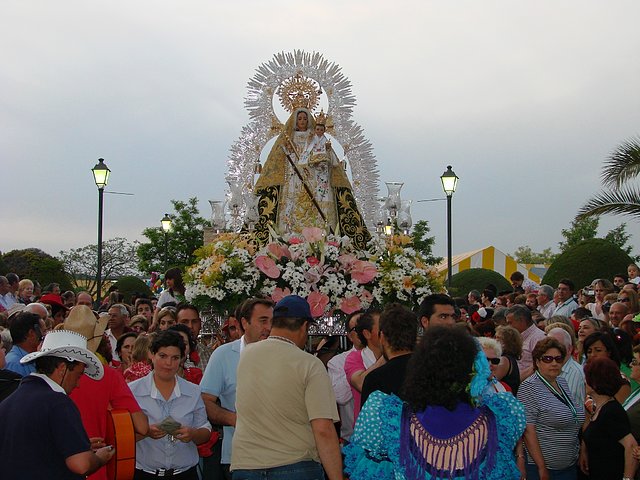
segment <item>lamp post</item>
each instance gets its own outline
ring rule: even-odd
[[[99,200],[98,207],[98,234],[97,257],[97,268],[96,279],[97,289],[96,300],[99,309],[101,302],[101,284],[102,280],[101,276],[102,262],[102,234],[103,212],[103,201],[104,189],[109,181],[110,170],[104,162],[104,161],[101,157],[92,169],[94,180],[98,189]]]
[[[451,288],[452,266],[452,196],[456,189],[458,180],[459,179],[453,171],[451,166],[449,165],[446,170],[441,176],[442,186],[447,198],[447,240],[448,262],[448,268],[447,287]]]
[[[168,234],[171,228],[172,222],[167,212],[161,220],[161,225],[164,232],[164,270],[166,271],[168,268]]]

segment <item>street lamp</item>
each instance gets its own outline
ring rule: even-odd
[[[166,212],[165,215],[161,220],[161,225],[164,232],[164,238],[165,242],[164,249],[164,270],[166,271],[168,267],[168,259],[167,261],[168,255],[168,234],[171,228],[172,224],[171,218],[169,216]]]
[[[99,200],[98,209],[98,234],[97,257],[97,271],[96,275],[97,291],[96,298],[98,309],[101,303],[101,284],[102,280],[101,276],[102,262],[102,234],[103,212],[103,201],[104,189],[108,182],[111,171],[104,162],[104,161],[101,157],[92,169],[94,180],[98,189]]]
[[[453,171],[449,164],[446,171],[441,176],[442,186],[447,198],[447,239],[448,261],[448,272],[447,285],[449,289],[451,287],[452,267],[452,212],[451,203],[453,194],[456,190],[458,179],[459,179]]]

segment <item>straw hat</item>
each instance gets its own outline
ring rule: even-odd
[[[104,373],[102,364],[96,356],[86,348],[87,344],[86,338],[79,333],[67,330],[55,330],[48,333],[45,337],[41,350],[26,355],[19,361],[22,365],[33,361],[40,357],[51,356],[63,358],[69,361],[75,361],[85,364],[84,374],[95,380],[100,380]]]
[[[94,313],[88,306],[82,305],[78,305],[73,307],[64,322],[64,329],[78,333],[87,338],[87,348],[92,352],[96,352],[108,323],[109,317],[104,316],[97,319]]]

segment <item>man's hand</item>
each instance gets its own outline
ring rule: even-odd
[[[107,463],[114,456],[115,452],[115,448],[112,446],[105,446],[95,451],[96,456],[99,458],[103,465]]]
[[[95,451],[101,448],[106,446],[105,441],[104,443],[104,438],[100,437],[91,437],[90,439],[91,449]]]
[[[162,438],[168,434],[165,431],[158,428],[157,424],[154,424],[149,426],[149,430],[147,434],[147,436],[153,439],[157,440]]]

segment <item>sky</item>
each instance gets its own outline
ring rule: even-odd
[[[640,3],[634,0],[438,1],[329,0],[315,3],[278,0],[154,1],[4,0],[0,1],[0,164],[4,203],[0,213],[0,252],[35,246],[51,254],[96,242],[98,193],[90,170],[101,156],[112,171],[107,191],[129,193],[133,196],[105,194],[104,238],[122,237],[141,241],[144,227],[158,226],[172,199],[198,198],[202,216],[210,217],[209,199],[223,199],[229,150],[250,118],[244,106],[248,82],[257,67],[280,52],[315,51],[341,67],[358,102],[352,116],[373,146],[384,194],[384,181],[403,181],[402,199],[413,199],[412,220],[428,220],[436,240],[435,254],[446,255],[446,202],[416,202],[444,196],[439,177],[450,164],[460,179],[453,201],[453,254],[493,245],[506,253],[526,244],[536,251],[556,246],[581,205],[600,188],[601,167],[608,154],[623,141],[640,134],[640,36],[636,35]],[[601,219],[601,234],[629,219],[612,216]],[[631,220],[627,229],[640,242],[640,227]]]

